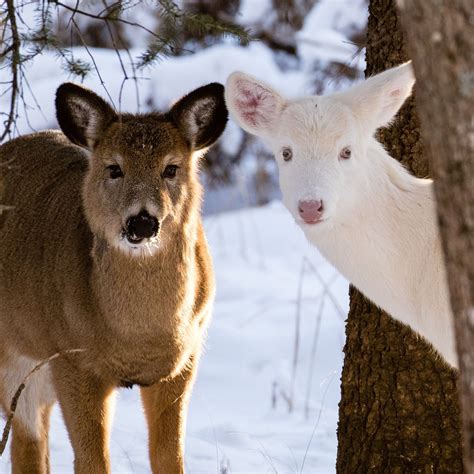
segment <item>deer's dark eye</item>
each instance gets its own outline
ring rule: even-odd
[[[162,176],[167,179],[171,179],[175,178],[178,167],[179,166],[173,165],[167,165],[165,169]]]
[[[123,177],[123,173],[119,165],[111,165],[107,167],[107,169],[109,176],[110,179],[117,179]]]
[[[291,148],[287,147],[286,147],[282,149],[282,154],[284,161],[290,161],[292,158],[292,152]]]
[[[351,151],[350,147],[345,147],[340,151],[339,158],[342,159],[346,160],[349,159],[351,156]]]

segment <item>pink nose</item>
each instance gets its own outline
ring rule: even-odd
[[[298,206],[299,214],[304,221],[309,224],[313,224],[318,222],[320,220],[323,213],[323,204],[321,200],[306,200],[308,201],[300,200]]]

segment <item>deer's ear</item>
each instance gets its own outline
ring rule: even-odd
[[[64,83],[58,89],[56,93],[56,113],[58,122],[65,135],[74,143],[87,149],[92,150],[98,142],[102,134],[111,123],[117,120],[117,115],[110,105],[93,92],[86,88],[72,83]]]
[[[228,114],[224,99],[224,87],[218,83],[211,83],[193,91],[178,101],[169,112],[170,117],[186,139],[190,145],[194,152],[211,146],[220,136],[224,130],[228,119]]]
[[[342,93],[334,95],[349,105],[360,120],[369,125],[372,130],[389,124],[408,97],[411,95],[415,79],[410,61],[399,66],[383,72],[372,77]]]
[[[226,102],[232,117],[245,130],[252,134],[260,136],[272,130],[284,107],[285,100],[274,90],[269,86],[249,75],[239,72],[235,72],[228,77],[226,88]]]

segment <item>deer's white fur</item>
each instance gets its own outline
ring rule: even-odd
[[[238,72],[229,77],[226,89],[226,102],[232,116],[247,131],[260,137],[272,150],[278,163],[280,184],[284,203],[308,238],[335,267],[376,304],[426,338],[452,366],[457,367],[454,333],[441,245],[438,230],[432,180],[415,178],[389,155],[374,137],[376,128],[389,123],[411,92],[414,82],[411,65],[406,63],[369,79],[341,93],[287,100],[269,86],[251,76]],[[300,200],[323,200],[323,220],[315,224],[307,224],[299,217],[298,204]],[[351,147],[351,159],[340,159],[339,154],[344,147]],[[293,157],[289,162],[282,159],[283,148],[291,148]]]

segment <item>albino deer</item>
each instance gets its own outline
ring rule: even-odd
[[[457,366],[452,317],[436,216],[432,181],[414,177],[389,155],[374,137],[376,129],[389,123],[412,91],[414,80],[411,65],[407,63],[373,77],[343,92],[325,96],[314,96],[288,100],[263,82],[241,72],[232,73],[226,85],[226,103],[233,118],[247,131],[260,137],[272,150],[278,163],[280,184],[284,203],[307,237],[335,267],[374,302],[427,339],[452,366]]]
[[[214,295],[214,278],[200,215],[201,189],[198,177],[199,156],[223,133],[227,119],[223,86],[215,83],[200,88],[178,101],[167,114],[118,115],[109,105],[91,91],[73,84],[63,84],[56,93],[57,119],[63,132],[47,131],[15,139],[0,147],[0,163],[6,171],[4,202],[14,207],[2,215],[0,223],[0,403],[7,412],[13,394],[26,374],[40,361],[57,352],[80,348],[83,352],[69,353],[51,362],[50,367],[35,374],[22,394],[14,420],[11,450],[14,473],[49,473],[48,446],[48,420],[52,404],[58,398],[74,451],[75,473],[110,473],[108,442],[113,394],[116,387],[139,385],[149,429],[149,451],[153,473],[183,473],[183,445],[187,406]]]

